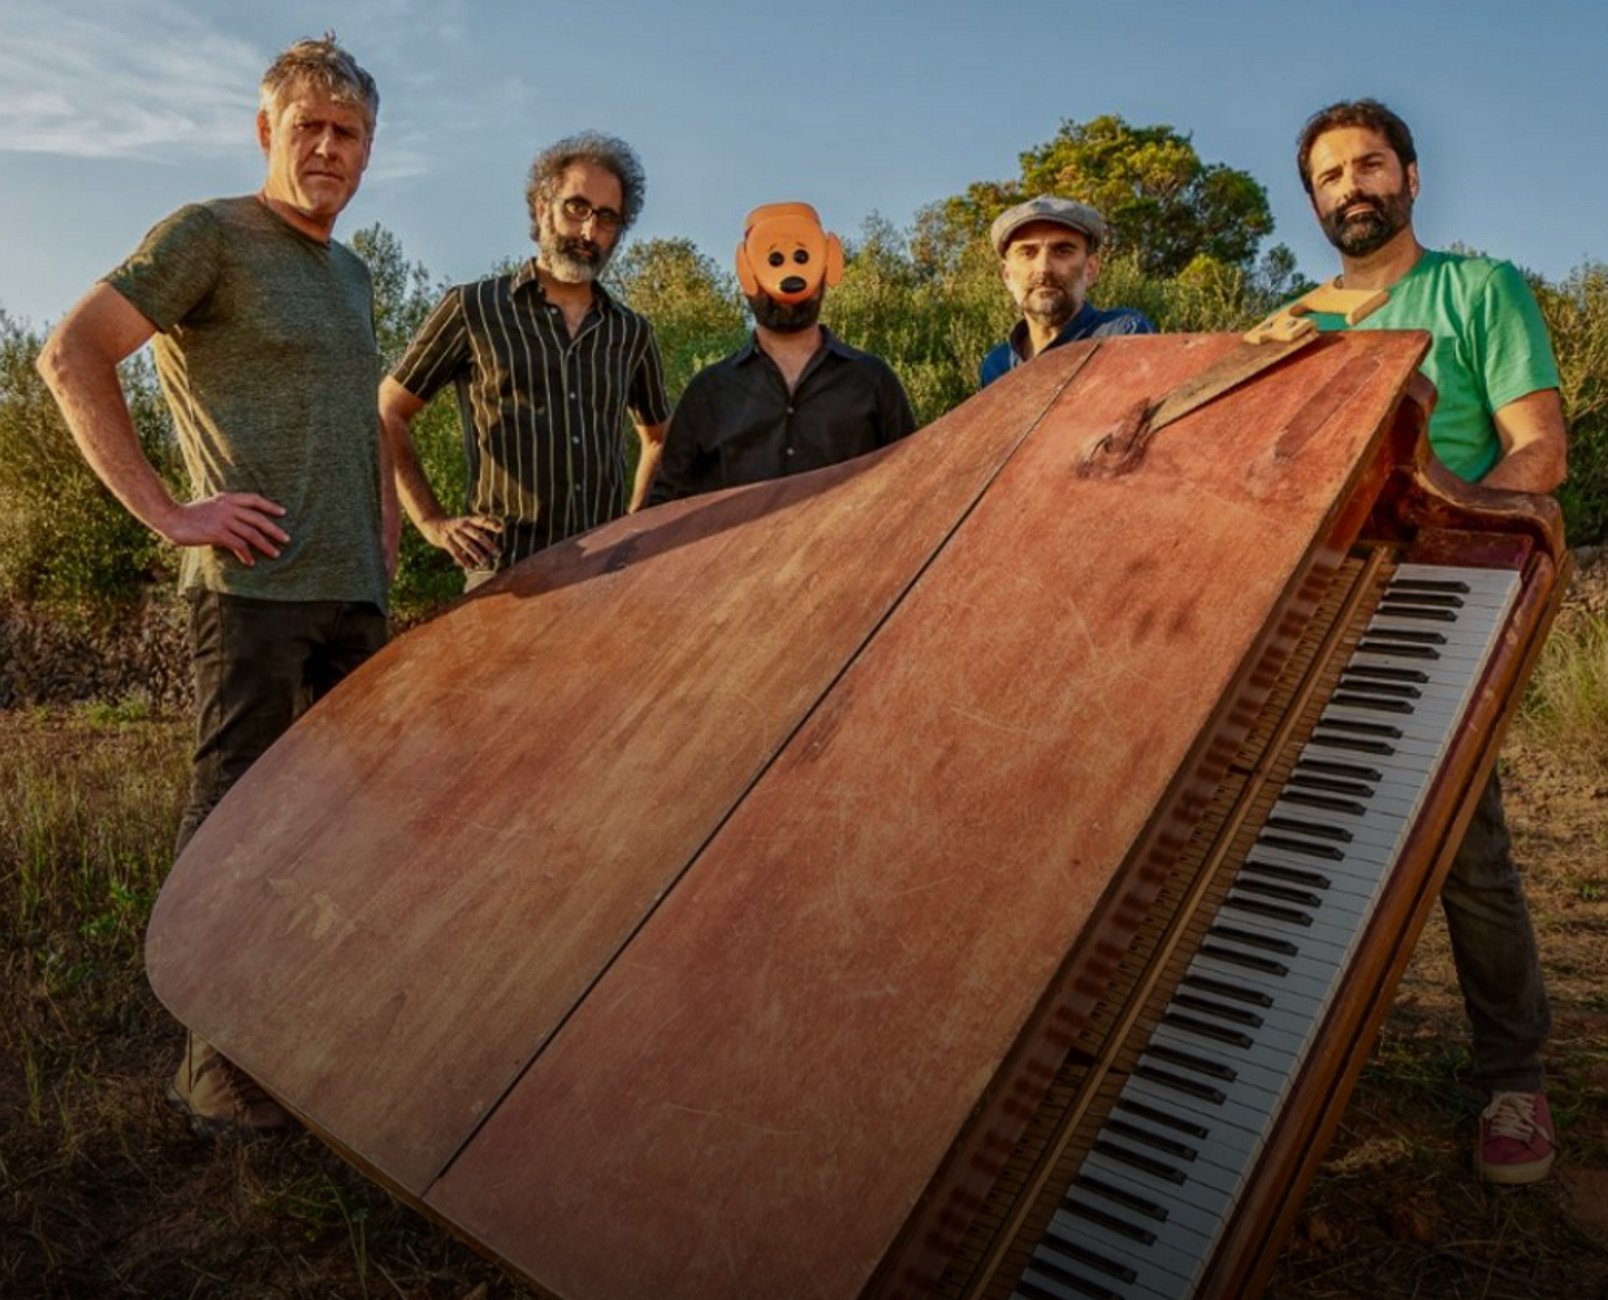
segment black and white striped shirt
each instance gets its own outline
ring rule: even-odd
[[[468,464],[468,513],[488,515],[503,521],[502,547],[496,566],[500,570],[547,546],[620,516],[627,505],[627,465],[622,410],[641,426],[656,425],[669,417],[660,357],[650,324],[593,284],[594,305],[572,339],[559,308],[547,300],[532,259],[512,274],[452,287],[441,300],[394,369],[391,377],[420,400],[427,400],[449,381],[456,385]]]

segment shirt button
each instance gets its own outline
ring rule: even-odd
[[[786,448],[786,455],[790,457],[795,454],[795,448],[790,446]]]
[[[786,413],[790,415],[794,412],[795,408],[791,404],[786,407]]]
[[[572,444],[578,445],[580,441],[579,436],[572,436]]]

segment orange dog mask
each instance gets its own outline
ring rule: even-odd
[[[836,285],[842,277],[844,261],[842,246],[837,236],[825,232],[813,207],[803,202],[768,204],[751,211],[745,222],[745,238],[736,248],[736,272],[744,294],[751,297],[762,293],[782,304],[796,304],[813,297],[823,283],[828,287]]]

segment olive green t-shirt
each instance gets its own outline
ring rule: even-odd
[[[106,281],[158,328],[153,347],[158,372],[175,424],[196,500],[224,492],[255,492],[286,508],[278,523],[291,538],[276,559],[259,554],[251,567],[220,547],[184,547],[180,585],[263,599],[358,601],[386,608],[380,518],[377,389],[379,374],[370,277],[361,259],[343,245],[307,237],[252,196],[188,205],[158,224]]]
[[[1389,290],[1389,301],[1353,329],[1424,329],[1432,335],[1432,345],[1420,367],[1439,392],[1427,432],[1436,456],[1464,480],[1479,481],[1503,455],[1491,414],[1529,393],[1560,386],[1546,325],[1529,285],[1510,262],[1426,250],[1411,270]],[[1347,329],[1342,316],[1314,312],[1312,319],[1323,330]]]

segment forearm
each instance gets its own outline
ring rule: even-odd
[[[663,451],[663,442],[650,439],[643,439],[628,511],[633,513],[642,508],[645,503],[658,471]]]
[[[133,516],[170,542],[180,506],[142,450],[119,380],[115,362],[59,333],[48,341],[38,360],[39,371],[58,404],[72,438],[92,470]]]
[[[415,525],[422,528],[424,524],[442,519],[446,514],[424,471],[411,438],[410,422],[399,415],[382,409],[381,416],[382,438],[382,459],[389,461],[389,473],[392,508],[399,502]]]
[[[1482,486],[1512,491],[1542,494],[1553,492],[1566,478],[1566,464],[1560,448],[1550,443],[1534,443],[1511,450],[1480,481]]]

